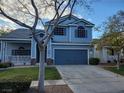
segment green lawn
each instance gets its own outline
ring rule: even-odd
[[[121,75],[124,75],[124,66],[120,66],[120,69],[118,71],[116,67],[104,67],[105,69],[113,72]]]
[[[8,69],[4,71],[0,71],[0,81],[6,80],[4,81],[8,80],[9,81],[20,80],[21,82],[21,80],[25,81],[24,80],[30,81],[34,80],[38,80],[38,72],[39,74],[38,69],[40,68],[36,67],[31,67],[27,68],[16,68]],[[59,73],[55,67],[48,67],[50,68],[46,67],[45,70],[45,80],[54,80],[61,79],[61,77]]]

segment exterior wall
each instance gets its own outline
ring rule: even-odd
[[[94,57],[99,58],[100,59],[100,63],[106,63],[107,61],[107,50],[105,48],[99,49],[97,49],[97,45],[95,45],[94,48]]]
[[[88,58],[92,57],[93,55],[92,53],[91,55],[89,51],[93,48],[89,45],[63,45],[65,44],[61,45],[58,45],[52,44],[51,50],[48,51],[52,51],[51,52],[50,56],[47,56],[47,58],[50,58],[54,60],[55,56],[54,58],[55,49],[76,49],[79,50],[77,49],[83,50],[87,50],[88,52]],[[48,55],[49,55],[49,54],[48,53]]]
[[[62,21],[66,19],[64,19],[59,20],[64,22],[62,22],[58,25],[65,28],[65,30],[66,34],[64,35],[53,35],[53,36],[50,42],[48,43],[47,48],[47,58],[51,58],[54,59],[54,50],[57,49],[83,49],[88,50],[88,55],[89,59],[91,57],[93,57],[93,50],[91,46],[90,45],[90,44],[92,40],[92,26],[87,26],[87,23],[81,22],[75,23],[73,22],[79,21],[81,20],[74,18],[70,18],[72,19],[67,19],[65,20],[67,21]],[[82,26],[85,27],[85,28],[87,32],[87,37],[85,38],[79,38],[75,37],[75,31],[77,30],[78,26]],[[52,29],[52,24],[49,30],[49,33]],[[56,43],[57,43],[61,45],[53,44]],[[83,45],[83,44],[87,44],[88,45]],[[64,44],[69,44],[67,45]],[[82,44],[80,45],[77,44]],[[72,23],[74,24],[71,24]],[[71,45],[72,44],[74,45]]]
[[[80,21],[80,19],[71,18],[69,21],[69,19],[65,19],[67,20],[63,19],[64,20],[66,20],[62,22],[58,25],[60,26],[64,28],[65,28],[66,32],[65,30],[66,34],[64,35],[53,35],[53,37],[51,38],[53,38],[52,42],[56,42],[61,43],[59,42],[70,43],[83,43],[81,44],[86,43],[91,43],[92,39],[92,26],[90,26],[86,23],[82,21],[80,22],[78,22],[76,21]],[[87,37],[83,38],[79,38],[75,37],[75,31],[77,30],[78,26],[82,26],[86,29],[87,33]],[[52,24],[50,28],[49,29],[49,33],[52,29]],[[78,23],[74,23],[76,22],[77,22]]]
[[[92,39],[92,28],[90,27],[85,27],[85,28],[87,32],[87,37],[85,38],[79,38],[75,37],[75,32],[78,26],[70,26],[72,25],[64,27],[66,28],[66,34],[64,35],[54,35],[53,38],[53,42],[61,42],[74,43],[83,43],[81,44],[86,43],[91,43]]]
[[[112,61],[116,59],[117,61],[117,55],[116,54],[114,55],[109,55],[107,52],[107,48],[105,47],[101,48],[103,49],[97,50],[96,51],[96,46],[95,44],[94,51],[94,57],[95,57],[99,58],[101,63],[107,63],[107,61],[109,61],[114,62]]]
[[[70,35],[71,33],[70,37],[70,39],[71,37],[70,42],[83,43],[91,43],[92,37],[92,29],[91,28],[85,27],[85,28],[87,32],[87,37],[85,38],[79,38],[75,37],[75,32],[77,28],[77,25],[76,27],[74,26],[72,27],[70,27]]]
[[[50,58],[54,59],[54,50],[58,48],[63,49],[61,48],[68,49],[83,49],[88,50],[88,56],[89,58],[93,56],[93,53],[89,51],[92,51],[92,46],[91,48],[90,44],[92,40],[92,26],[86,26],[88,25],[84,22],[82,22],[74,23],[74,22],[79,20],[80,21],[78,18],[70,18],[72,19],[68,19],[65,21],[62,20],[66,20],[64,19],[59,20],[63,22],[59,25],[62,26],[66,28],[66,34],[62,36],[60,35],[53,35],[52,39],[48,42],[47,49],[47,58]],[[11,52],[13,49],[17,49],[21,46],[25,47],[25,49],[30,49],[31,51],[31,62],[32,62],[36,61],[37,51],[37,44],[33,38],[32,38],[30,42],[25,42],[24,44],[24,41],[17,41],[13,42],[12,39],[10,43],[10,41],[1,41],[1,51],[2,49],[1,54],[1,58],[3,62],[8,61],[9,61],[9,57],[11,56]],[[78,26],[84,26],[87,32],[87,37],[85,38],[79,38],[75,37],[75,32]],[[69,45],[65,45],[65,43],[70,44],[82,44],[82,45]],[[64,43],[60,45],[53,44],[54,43]],[[49,33],[52,29],[52,24],[49,30]],[[88,45],[83,45],[84,44],[86,44]],[[72,23],[74,24],[71,24]]]
[[[69,27],[67,25],[66,27],[64,26],[66,34],[64,35],[54,35],[53,38],[53,42],[69,42]]]

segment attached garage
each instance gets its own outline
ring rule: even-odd
[[[76,50],[72,49],[55,49],[54,54],[55,65],[79,65],[88,64],[88,50],[82,50],[76,49],[78,50],[74,49]]]

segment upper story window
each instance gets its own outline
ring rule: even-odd
[[[76,31],[75,35],[77,36],[75,37],[82,38],[86,38],[87,36],[87,32],[83,26],[79,26]]]
[[[65,28],[61,27],[56,27],[54,30],[54,35],[65,35]]]

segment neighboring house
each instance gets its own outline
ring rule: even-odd
[[[89,64],[89,58],[93,56],[92,48],[91,44],[92,38],[92,27],[95,25],[91,23],[90,22],[83,19],[77,18],[77,17],[72,15],[71,18],[68,18],[69,14],[65,16],[61,17],[59,21],[60,24],[55,28],[53,37],[50,40],[47,46],[46,51],[46,59],[48,59],[49,58],[54,60],[54,64],[57,65],[72,65],[85,64]],[[1,44],[1,48],[0,52],[1,56],[1,62],[12,62],[16,65],[29,65],[34,62],[39,62],[39,53],[38,49],[37,44],[34,39],[33,39],[30,31],[26,29],[17,29],[13,31],[4,36],[0,37]],[[38,29],[37,34],[40,37],[44,36],[43,35],[43,31],[39,30]],[[51,21],[49,32],[51,29],[53,25],[54,20]],[[47,27],[50,21],[45,23],[46,27]]]
[[[117,61],[117,57],[118,57],[115,51],[114,52],[114,48],[113,50],[111,46],[104,46],[100,49],[98,49],[97,44],[98,43],[94,43],[94,57],[96,57],[100,59],[100,63],[111,63],[109,62],[114,63],[115,61],[116,59]],[[124,60],[124,49],[122,49],[120,56],[120,60]],[[99,39],[95,40],[92,41],[98,41]]]

